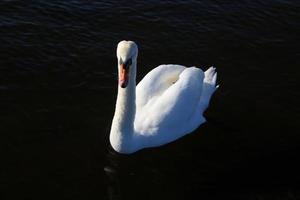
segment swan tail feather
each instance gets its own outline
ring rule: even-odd
[[[216,86],[217,75],[216,68],[212,67],[209,68],[209,69],[204,72],[204,76],[202,88],[202,91],[199,102],[195,111],[194,117],[192,119],[190,124],[188,132],[195,130],[198,126],[206,121],[205,116],[204,118],[203,113],[207,108],[212,95],[219,86],[219,85]]]
[[[207,70],[204,73],[205,76],[204,76],[202,92],[199,104],[199,108],[203,109],[204,112],[206,108],[207,108],[212,95],[219,86],[220,85],[216,85],[217,75],[216,68],[212,66]]]

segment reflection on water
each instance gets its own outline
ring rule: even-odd
[[[121,188],[118,172],[119,163],[118,156],[121,156],[111,149],[107,155],[108,164],[104,167],[104,172],[106,175],[108,179],[107,188],[108,199],[113,200],[118,200],[122,199],[121,190]]]

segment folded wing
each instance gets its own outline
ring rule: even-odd
[[[188,68],[178,65],[164,65],[157,67],[157,71],[152,70],[140,83],[137,88],[137,110],[135,120],[135,130],[137,134],[146,135],[156,137],[154,141],[159,144],[167,141],[174,140],[183,135],[186,134],[186,130],[190,130],[189,122],[194,115],[195,111],[197,108],[200,100],[203,82],[204,74],[201,69],[193,67]]]

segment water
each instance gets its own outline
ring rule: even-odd
[[[87,199],[91,198],[106,199],[181,199],[195,196],[200,199],[222,198],[241,199],[276,199],[294,199],[299,198],[299,183],[300,179],[298,159],[300,137],[297,130],[300,117],[299,100],[299,19],[299,2],[295,0],[233,1],[118,1],[101,2],[95,1],[36,1],[2,0],[0,4],[0,137],[1,144],[0,193],[2,199],[40,199],[61,197],[65,199]],[[115,104],[117,83],[115,50],[118,42],[124,39],[134,40],[139,44],[138,80],[158,64],[175,63],[191,66],[195,65],[206,69],[212,65],[217,67],[220,88],[215,94],[205,115],[209,121],[192,134],[161,148],[144,150],[132,155],[125,156],[115,153],[109,145],[108,137]]]

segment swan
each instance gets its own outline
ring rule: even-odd
[[[131,41],[120,41],[117,46],[118,72],[118,90],[114,116],[112,122],[109,139],[110,143],[114,150],[120,153],[127,154],[133,153],[141,149],[160,146],[173,141],[189,133],[190,133],[206,121],[203,114],[209,104],[210,99],[212,95],[217,88],[216,83],[217,73],[214,67],[210,67],[207,71],[203,72],[201,69],[194,67],[185,67],[181,65],[168,64],[159,66],[150,71],[136,86],[136,78],[137,64],[138,48],[135,42]]]

